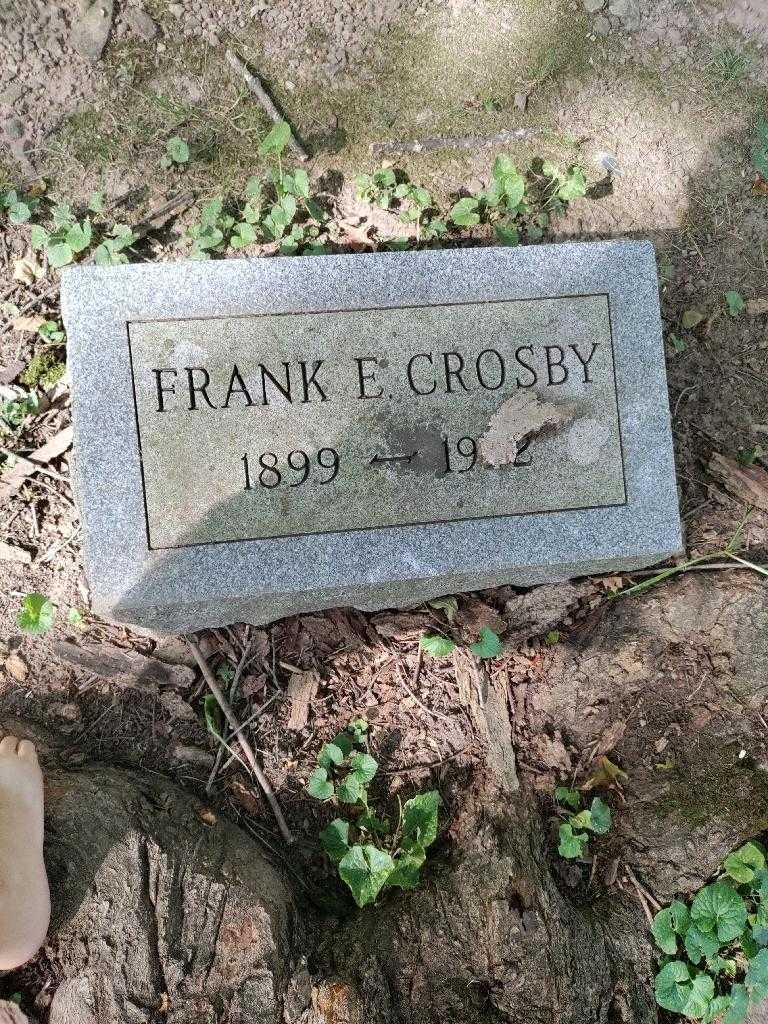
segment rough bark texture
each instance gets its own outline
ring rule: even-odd
[[[518,659],[530,668],[481,666],[461,657],[454,663],[463,700],[486,752],[485,768],[468,783],[445,764],[439,780],[455,811],[447,834],[436,848],[420,891],[389,894],[377,907],[339,920],[296,909],[290,887],[249,836],[220,818],[212,828],[202,823],[197,802],[166,782],[112,769],[48,773],[47,856],[54,906],[51,940],[38,964],[17,985],[27,993],[42,976],[49,983],[33,1012],[52,1024],[413,1024],[523,1022],[535,1024],[652,1024],[658,1019],[652,992],[654,958],[643,910],[627,880],[624,863],[659,900],[700,887],[731,848],[768,827],[768,761],[764,712],[768,674],[768,592],[753,581],[692,576],[645,596],[612,603],[567,642]],[[598,751],[612,756],[629,774],[622,793],[614,793],[615,828],[602,842],[592,884],[572,887],[552,843],[551,779],[585,772]],[[518,783],[512,737],[523,765]],[[506,691],[516,712],[508,718]]]
[[[198,816],[200,805],[173,787],[113,769],[48,775],[46,857],[51,879],[54,912],[46,958],[59,983],[50,1008],[50,1024],[146,1024],[160,1018],[175,1024],[275,1022],[287,982],[294,936],[292,900],[284,882],[250,839],[223,820],[208,828]]]

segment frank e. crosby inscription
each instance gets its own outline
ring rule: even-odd
[[[150,548],[362,529],[622,504],[625,496],[607,296],[595,296],[321,312],[128,324]]]
[[[649,564],[679,549],[680,538],[653,253],[645,243],[603,244],[263,260],[76,270],[65,277],[64,302],[75,388],[78,491],[85,526],[87,567],[97,611],[114,618],[174,631],[241,619],[259,622],[287,613],[343,604],[378,607],[504,582],[526,584],[588,572]]]

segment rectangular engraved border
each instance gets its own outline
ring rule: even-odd
[[[392,306],[358,306],[346,308],[309,310],[273,313],[269,312],[223,316],[175,317],[125,320],[125,327],[131,375],[133,403],[147,545],[149,551],[158,551],[266,541],[331,534],[354,533],[476,521],[498,520],[527,515],[543,515],[564,512],[577,512],[601,509],[626,507],[628,503],[625,460],[617,380],[610,295],[606,292],[581,293],[466,301],[451,303],[409,303]],[[362,527],[351,527],[341,530],[316,530],[251,537],[242,537],[169,545],[153,545],[151,541],[151,527],[147,501],[145,475],[130,329],[132,324],[249,319],[255,319],[261,316],[309,316],[324,313],[349,313],[374,310],[413,309],[489,305],[501,303],[533,302],[600,297],[606,299],[611,357],[611,369],[613,378],[624,500],[620,502],[607,502],[594,505],[563,508],[529,509],[508,513],[422,520]]]

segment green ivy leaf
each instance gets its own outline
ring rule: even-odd
[[[686,904],[679,900],[674,900],[670,906],[670,910],[672,926],[679,935],[684,935],[688,929],[690,924],[690,913]]]
[[[386,883],[387,887],[398,887],[405,890],[417,888],[421,880],[421,869],[426,859],[425,850],[419,844],[415,844],[406,851],[402,851],[395,859],[395,866]]]
[[[438,811],[442,801],[440,795],[437,791],[428,791],[409,800],[403,805],[403,836],[413,844],[417,844],[424,849],[428,848],[436,839],[438,830]]]
[[[731,1005],[731,1000],[729,996],[720,995],[715,997],[710,1003],[702,1020],[704,1024],[713,1024],[713,1022],[720,1021],[723,1016],[729,1009]]]
[[[65,239],[66,244],[76,253],[82,252],[90,246],[92,235],[92,231],[90,219],[86,217],[83,222],[74,224],[67,232]]]
[[[105,210],[104,193],[100,191],[92,193],[92,194],[89,200],[88,209],[92,212],[98,214],[103,214]]]
[[[744,980],[750,1003],[755,1005],[768,997],[768,948],[760,950],[754,958],[749,962]]]
[[[577,198],[583,197],[586,193],[587,188],[586,183],[586,179],[583,170],[579,167],[574,165],[568,169],[566,179],[562,181],[557,190],[557,197],[565,202],[569,202]]]
[[[333,863],[338,865],[350,849],[349,844],[349,823],[340,819],[334,819],[320,834],[321,845]]]
[[[371,845],[354,845],[339,863],[339,875],[350,889],[357,905],[361,908],[373,902],[389,878],[395,866],[393,859],[389,854]]]
[[[757,871],[763,871],[766,867],[765,852],[761,846],[754,842],[748,842],[725,859],[723,866],[727,875],[740,884],[751,882],[755,877]]]
[[[246,221],[236,224],[235,232],[230,239],[230,245],[234,248],[242,248],[257,241],[258,235],[254,227]]]
[[[704,314],[695,309],[688,309],[683,312],[681,320],[682,327],[687,330],[691,330],[700,324],[704,319]]]
[[[651,930],[657,945],[665,954],[673,956],[677,953],[677,940],[676,931],[673,924],[671,907],[667,907],[658,912],[655,916],[652,923]]]
[[[44,595],[39,593],[32,593],[25,596],[22,601],[21,608],[17,616],[17,625],[25,632],[39,635],[47,633],[52,627],[55,616],[55,608],[51,601]]]
[[[479,201],[472,197],[466,197],[459,200],[452,208],[449,214],[450,219],[458,226],[472,226],[480,223],[480,216],[478,212]]]
[[[50,238],[50,234],[46,229],[39,225],[32,225],[30,235],[30,241],[33,249],[38,250],[44,248],[49,244]]]
[[[366,811],[356,820],[359,827],[375,833],[384,835],[391,831],[391,825],[388,820],[379,818],[374,811]]]
[[[349,756],[353,749],[354,743],[354,737],[345,731],[334,736],[330,743],[340,749],[345,757]]]
[[[736,984],[732,986],[730,994],[730,1006],[727,1014],[722,1023],[723,1024],[743,1024],[749,1007],[749,997],[746,989],[743,984]]]
[[[603,835],[609,831],[611,826],[612,820],[610,808],[604,802],[601,798],[596,796],[593,800],[590,808],[592,819],[591,828],[595,833]]]
[[[571,823],[563,823],[559,829],[559,840],[558,851],[563,858],[568,859],[577,859],[582,857],[588,842],[588,837],[582,833],[574,833]]]
[[[710,959],[718,954],[720,942],[714,934],[702,932],[696,925],[691,925],[685,934],[684,941],[686,951],[690,960],[694,965],[698,965],[703,958]]]
[[[166,142],[166,151],[168,156],[174,163],[181,164],[188,162],[190,155],[189,147],[185,140],[177,136],[174,136]]]
[[[725,882],[718,882],[701,889],[694,899],[691,908],[691,920],[705,933],[715,933],[722,943],[738,938],[744,930],[747,918],[747,909],[743,899]]]
[[[697,1020],[703,1018],[714,995],[714,981],[708,974],[697,972],[691,973],[688,965],[681,961],[672,961],[663,968],[656,977],[655,990],[657,1003],[663,1008]]]
[[[488,627],[484,627],[480,630],[479,639],[476,643],[470,645],[469,650],[477,657],[483,659],[488,659],[496,657],[502,652],[503,648],[502,642],[496,633]]]
[[[322,801],[328,801],[334,794],[334,787],[332,783],[328,781],[328,774],[325,768],[319,766],[311,774],[306,788],[310,796]]]
[[[453,622],[458,612],[458,602],[455,596],[446,596],[434,599],[428,602],[429,606],[435,609],[444,611],[449,624]]]
[[[28,204],[21,202],[16,202],[9,207],[8,212],[8,217],[11,223],[18,225],[25,223],[30,219],[32,212]]]
[[[378,763],[373,757],[366,753],[360,753],[353,756],[350,761],[350,766],[353,774],[358,778],[362,785],[366,785],[370,783],[375,776],[378,770]]]
[[[725,293],[725,299],[729,314],[732,318],[736,318],[742,314],[746,308],[746,304],[741,294],[735,291],[729,291]]]
[[[515,246],[519,244],[520,238],[519,230],[514,226],[502,223],[497,223],[494,228],[495,236],[501,244],[509,246]]]
[[[422,650],[434,657],[445,657],[451,654],[456,646],[455,642],[451,639],[435,634],[423,634],[420,639],[420,646]]]
[[[342,802],[352,804],[356,803],[360,798],[363,792],[363,786],[358,776],[354,774],[350,774],[337,786],[337,793],[338,799]]]
[[[50,266],[54,268],[60,268],[73,262],[74,256],[74,252],[70,245],[64,242],[60,242],[49,246],[47,250],[47,255]]]
[[[322,747],[318,756],[318,764],[323,768],[328,769],[335,765],[337,766],[343,763],[345,755],[338,745],[332,742],[326,744]]]
[[[576,790],[565,787],[557,787],[555,791],[555,798],[557,802],[569,806],[575,810],[579,809],[581,801],[580,793]]]
[[[259,153],[263,156],[272,153],[281,154],[288,144],[291,137],[291,130],[289,125],[286,121],[281,121],[276,123],[266,136],[262,141],[259,147]]]

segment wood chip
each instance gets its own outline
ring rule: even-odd
[[[287,687],[287,696],[291,702],[291,709],[287,727],[290,731],[299,731],[306,726],[308,719],[310,706],[318,687],[319,681],[319,675],[315,670],[297,672],[292,675]]]
[[[732,495],[764,511],[768,511],[768,472],[756,465],[745,465],[716,453],[710,461],[708,469],[714,476],[721,480]]]
[[[14,562],[24,564],[28,564],[32,561],[32,557],[31,553],[25,550],[0,541],[0,561]]]
[[[160,686],[188,687],[195,681],[195,670],[183,665],[171,665],[129,649],[124,649],[107,642],[82,648],[69,640],[53,643],[53,652],[58,659],[80,670],[92,673],[106,679],[124,679],[129,686],[153,690]]]

